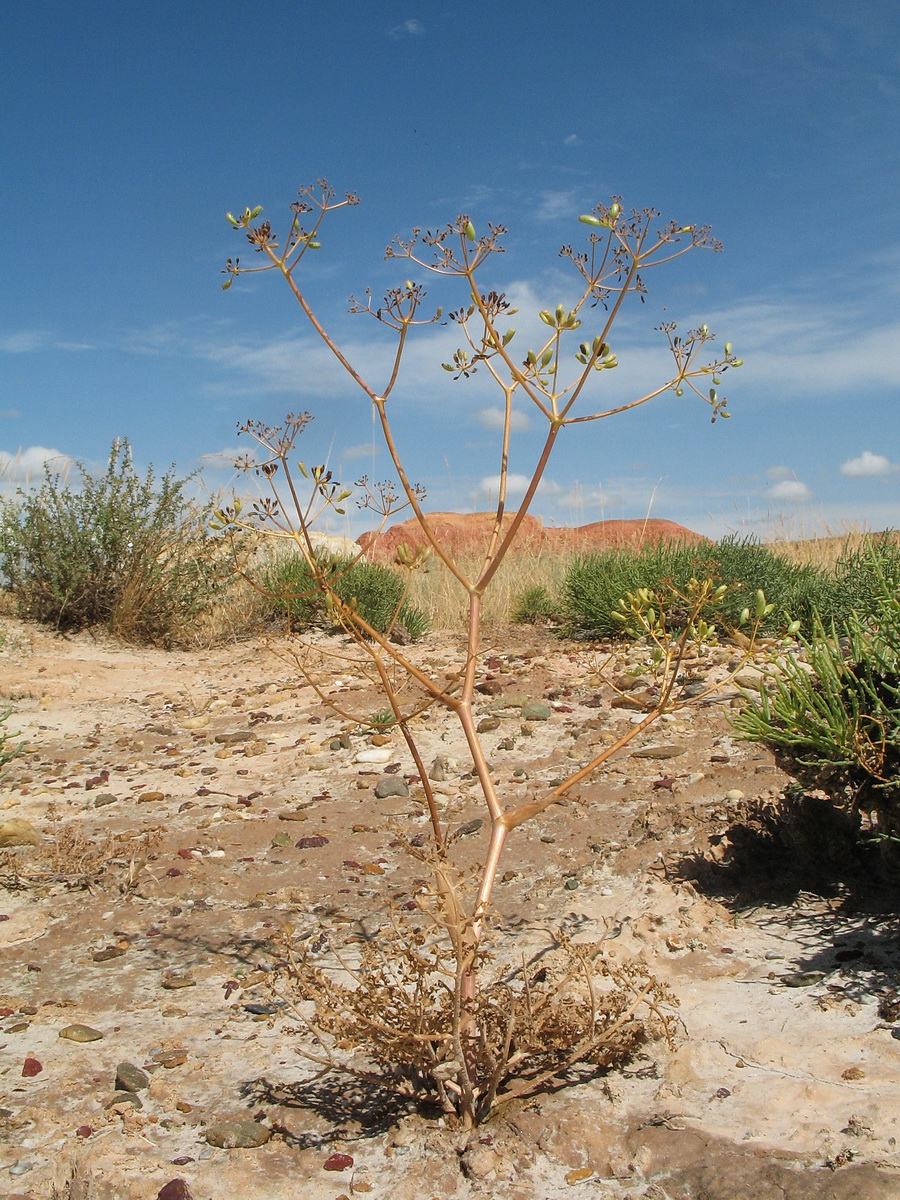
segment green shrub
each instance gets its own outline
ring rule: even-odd
[[[188,479],[176,479],[173,466],[158,480],[151,467],[142,479],[134,470],[128,441],[115,440],[105,472],[96,476],[77,463],[78,485],[72,486],[47,464],[40,488],[19,491],[0,508],[0,571],[23,617],[69,631],[100,625],[129,640],[161,644],[173,642],[208,601],[213,585],[213,564],[219,545],[206,535],[206,516],[191,505],[184,493]]]
[[[786,657],[774,677],[774,690],[749,697],[733,723],[742,736],[769,744],[786,760],[786,765],[806,786],[824,789],[834,801],[857,814],[871,812],[876,835],[900,841],[900,606],[894,554],[881,555],[877,546],[870,547],[862,564],[866,581],[859,593],[867,605],[866,611],[851,611],[845,623],[827,626],[817,617],[810,637],[801,639],[805,662]]]
[[[400,629],[412,640],[418,640],[428,629],[428,619],[419,608],[404,602],[404,581],[399,573],[381,564],[322,555],[318,557],[319,566],[330,575],[330,586],[337,597],[356,611],[378,634]],[[272,615],[288,616],[292,628],[305,629],[327,619],[325,600],[305,559],[299,554],[285,554],[273,561],[262,574],[261,585],[269,596]]]
[[[576,557],[570,565],[564,583],[566,634],[579,637],[601,638],[619,635],[622,626],[611,616],[619,599],[644,587],[664,593],[672,587],[683,592],[692,578],[710,580],[716,585],[726,584],[729,590],[715,610],[722,625],[737,628],[743,608],[751,607],[757,590],[762,589],[773,608],[761,627],[760,633],[780,633],[791,620],[800,620],[802,629],[809,631],[816,609],[832,609],[835,582],[826,572],[814,566],[793,564],[754,540],[729,537],[715,544],[658,543],[638,551],[613,550]]]
[[[558,599],[554,597],[546,586],[539,585],[528,588],[518,596],[511,613],[511,618],[514,622],[524,624],[537,624],[554,620],[558,617],[560,605]]]
[[[829,611],[820,613],[826,626],[833,620],[840,624],[846,624],[854,614],[877,616],[884,601],[885,591],[896,593],[900,592],[900,543],[892,533],[887,532],[865,538],[862,544],[854,549],[848,547],[838,558],[835,569],[835,589],[833,606]]]

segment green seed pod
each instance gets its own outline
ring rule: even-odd
[[[761,619],[766,614],[766,600],[764,591],[760,589],[756,591],[755,602],[755,615],[757,619]]]
[[[749,620],[750,612],[749,608],[744,608],[741,613],[739,619],[738,624],[742,625],[746,624]]]
[[[259,205],[251,209],[250,215],[250,219],[255,219],[261,214],[263,210],[263,206]]]
[[[786,631],[788,635],[792,636],[799,632],[802,623],[798,620],[793,620],[788,626]]]
[[[226,212],[226,219],[235,227],[238,223],[234,216],[231,212]]]
[[[464,231],[466,237],[470,242],[474,243],[476,239],[476,235],[474,226],[470,220],[466,225]]]
[[[724,345],[724,351],[726,356],[730,355],[732,351],[732,343],[727,341]]]
[[[611,220],[615,220],[618,216],[620,212],[620,207],[616,202],[610,206],[608,212]]]
[[[504,346],[508,345],[515,335],[516,331],[514,328],[510,328],[503,337],[502,342]]]
[[[539,316],[543,323],[549,326],[554,327],[556,323],[553,315],[547,310],[540,310]]]
[[[693,232],[695,226],[691,225],[687,225],[679,228],[678,232],[681,233]]]
[[[709,333],[709,328],[707,324],[702,324],[700,327],[700,332],[703,337],[707,337]]]
[[[566,316],[566,310],[562,304],[558,304],[555,311],[555,324],[558,326],[562,325]]]
[[[552,348],[548,348],[543,354],[541,358],[541,367],[546,367],[551,361],[553,357],[553,352]]]
[[[536,365],[536,355],[534,351],[528,350],[526,357],[526,361],[529,366],[532,366]]]
[[[743,365],[745,360],[739,358],[732,361],[730,365],[735,368]]]
[[[592,226],[600,226],[602,223],[598,217],[590,214],[583,214],[579,216],[579,222]]]
[[[312,240],[307,242],[307,246],[311,249],[317,249],[321,248],[321,243],[318,241],[314,241]]]
[[[678,397],[683,397],[684,393],[683,389],[679,387],[675,389],[675,395]]]

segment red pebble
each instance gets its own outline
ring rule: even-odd
[[[36,1076],[43,1071],[42,1063],[37,1059],[30,1057],[26,1057],[24,1061],[22,1072],[22,1077],[28,1078]]]
[[[80,1138],[84,1139],[92,1136],[93,1130],[90,1125],[81,1125],[76,1130],[76,1135]]]
[[[182,1178],[178,1177],[170,1181],[162,1187],[158,1193],[156,1200],[194,1200],[193,1194],[187,1182]]]
[[[330,1171],[342,1171],[348,1169],[354,1165],[354,1158],[346,1153],[336,1152],[329,1157],[324,1164],[324,1169]]]

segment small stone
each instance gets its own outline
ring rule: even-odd
[[[217,1123],[208,1127],[205,1132],[205,1139],[208,1144],[221,1149],[254,1148],[264,1145],[271,1138],[271,1130],[261,1123],[250,1120]]]
[[[478,722],[477,728],[477,732],[481,733],[490,732],[500,727],[500,719],[496,717],[487,717]]]
[[[479,831],[482,827],[484,823],[482,818],[475,818],[459,827],[456,833],[457,837],[469,836]]]
[[[59,1032],[58,1036],[65,1039],[80,1043],[87,1043],[96,1041],[102,1039],[104,1035],[99,1031],[89,1026],[79,1023],[75,1023],[62,1028]]]
[[[394,775],[385,775],[380,778],[375,788],[375,797],[381,799],[391,797],[405,797],[409,796],[409,788],[405,781],[402,777]]]
[[[131,1110],[139,1110],[143,1108],[143,1103],[139,1096],[135,1093],[119,1091],[113,1094],[104,1104],[104,1110],[117,1112],[121,1115]]]
[[[150,1076],[140,1068],[128,1062],[123,1062],[117,1065],[115,1084],[116,1090],[134,1093],[149,1087]]]
[[[175,1048],[171,1049],[158,1051],[152,1055],[152,1060],[164,1068],[169,1070],[182,1065],[187,1061],[187,1052],[181,1048]]]
[[[33,825],[23,819],[11,818],[0,823],[0,847],[28,845],[40,846],[41,842],[41,834]]]
[[[528,721],[548,721],[551,715],[551,710],[548,704],[541,702],[531,702],[523,705],[521,711],[522,719]]]
[[[725,793],[724,799],[729,802],[736,803],[744,799],[745,793],[739,789],[736,788],[727,790]]]
[[[633,751],[632,758],[649,759],[669,759],[685,754],[687,747],[678,744],[672,743],[653,746],[643,747]]]
[[[156,1200],[194,1200],[193,1194],[188,1184],[183,1178],[177,1177],[164,1185],[158,1193]]]
[[[323,1170],[334,1171],[343,1171],[352,1167],[354,1163],[354,1159],[351,1155],[340,1152],[334,1152],[326,1161],[323,1165]]]
[[[291,836],[284,832],[280,832],[271,839],[270,847],[274,849],[290,846],[292,842]]]
[[[156,790],[141,793],[138,797],[138,803],[158,803],[165,800],[165,795],[163,792]]]
[[[96,796],[93,803],[95,808],[100,808],[111,804],[117,802],[117,797],[110,793],[101,793]]]
[[[329,839],[322,835],[314,835],[300,838],[295,844],[296,848],[301,849],[311,849],[320,848],[328,844]]]
[[[196,980],[188,974],[170,971],[165,973],[161,982],[161,986],[167,990],[176,990],[196,986]]]
[[[255,740],[246,745],[244,752],[245,757],[251,757],[258,756],[266,752],[267,748],[267,743],[261,740]]]
[[[76,1136],[83,1139],[91,1137],[93,1133],[93,1128],[89,1125],[81,1125],[76,1130]]]
[[[439,782],[445,782],[459,774],[458,764],[453,759],[446,755],[438,754],[434,759],[431,767],[429,771],[429,777],[432,781]]]
[[[595,1173],[592,1167],[584,1167],[569,1171],[565,1177],[567,1185],[573,1185],[588,1179]]]
[[[392,756],[392,751],[390,747],[374,747],[361,750],[355,755],[355,761],[359,763],[378,764],[383,764],[389,762]]]
[[[579,885],[579,881],[575,878],[570,878],[565,881],[565,890],[573,891],[578,889]]]
[[[225,746],[237,744],[243,742],[251,742],[256,740],[255,735],[249,731],[236,731],[233,732],[217,734],[214,739],[216,743]]]
[[[112,961],[124,955],[126,950],[116,946],[109,946],[92,952],[91,958],[94,963],[101,964]]]
[[[808,971],[804,972],[794,972],[786,974],[780,977],[780,981],[784,986],[794,988],[811,986],[820,982],[825,976],[825,972],[819,971]]]
[[[35,1164],[27,1160],[18,1161],[8,1168],[10,1175],[17,1176],[23,1175],[34,1169]]]
[[[856,1081],[865,1078],[865,1071],[861,1068],[857,1066],[852,1066],[842,1071],[841,1078],[847,1081]]]
[[[22,1077],[27,1078],[35,1077],[43,1071],[43,1065],[38,1059],[31,1057],[26,1057],[23,1064],[22,1073]]]

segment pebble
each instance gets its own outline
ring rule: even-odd
[[[211,1125],[205,1131],[205,1139],[208,1144],[221,1149],[254,1148],[264,1145],[271,1138],[271,1130],[259,1122],[248,1120],[240,1121],[222,1122]]]
[[[167,990],[176,990],[196,986],[196,980],[192,978],[189,974],[183,974],[175,972],[166,972],[161,982],[161,986]]]
[[[19,1176],[33,1170],[36,1164],[29,1161],[18,1161],[8,1168],[10,1175]]]
[[[162,792],[157,790],[153,790],[142,793],[138,797],[138,803],[157,803],[165,800],[165,794]]]
[[[93,803],[95,808],[100,808],[116,802],[118,798],[114,795],[110,793],[101,793],[96,796]]]
[[[31,1057],[26,1057],[23,1064],[22,1073],[22,1078],[30,1078],[35,1076],[42,1072],[43,1068],[42,1064],[38,1059]]]
[[[429,772],[429,777],[432,781],[439,782],[445,782],[459,774],[459,770],[458,765],[455,760],[446,755],[438,754],[434,759]]]
[[[33,825],[23,819],[11,818],[0,823],[0,847],[28,845],[40,846],[41,842],[41,834]]]
[[[183,1178],[178,1177],[171,1180],[161,1188],[157,1195],[156,1200],[194,1200],[193,1194],[188,1184]]]
[[[139,1110],[143,1108],[143,1104],[140,1098],[137,1094],[126,1091],[117,1091],[104,1104],[105,1111],[116,1111],[120,1113],[126,1112],[129,1108]]]
[[[373,747],[361,750],[355,755],[355,761],[361,763],[381,764],[389,762],[392,756],[392,750],[388,747]]]
[[[725,792],[724,799],[730,802],[736,803],[744,799],[745,793],[739,789],[730,789]]]
[[[128,1062],[123,1062],[117,1065],[115,1084],[116,1090],[134,1093],[149,1087],[150,1076],[140,1068]]]
[[[256,740],[255,735],[249,731],[236,731],[234,732],[217,734],[214,739],[217,744],[222,745],[232,745],[244,742],[252,742]]]
[[[551,715],[551,710],[548,704],[541,702],[530,702],[523,705],[521,712],[522,719],[529,721],[548,721]]]
[[[478,724],[476,728],[478,733],[490,732],[500,727],[500,719],[495,717],[491,717],[489,718],[483,718]]]
[[[329,1171],[343,1171],[351,1168],[354,1164],[354,1160],[351,1155],[341,1152],[332,1153],[323,1165],[323,1169]]]
[[[671,743],[654,746],[649,746],[640,748],[632,752],[632,758],[649,759],[668,759],[680,756],[686,752],[687,747],[676,743]]]
[[[99,1031],[89,1026],[79,1023],[74,1023],[60,1029],[58,1036],[65,1039],[80,1043],[87,1043],[96,1041],[102,1039],[104,1035]]]
[[[394,775],[385,775],[380,778],[375,788],[375,797],[381,799],[391,797],[405,797],[409,796],[409,788],[405,781],[402,777]]]

